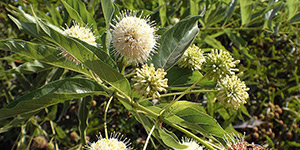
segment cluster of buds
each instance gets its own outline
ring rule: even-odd
[[[244,136],[242,137],[238,135],[232,134],[228,135],[224,137],[224,141],[226,142],[226,146],[225,149],[228,150],[249,150],[247,149],[256,150],[263,150],[264,148],[262,146],[252,143],[251,144],[246,141],[245,142]]]
[[[149,67],[146,63],[145,65],[143,65],[141,69],[137,68],[136,71],[136,75],[132,80],[136,82],[134,85],[134,89],[141,94],[145,96],[149,95],[153,97],[153,98],[160,97],[159,91],[160,92],[166,92],[166,89],[164,88],[168,87],[167,83],[168,81],[169,80],[165,78],[166,72],[163,71],[165,70],[160,68],[156,70],[155,70],[154,66],[152,63]]]
[[[245,101],[249,98],[249,94],[246,92],[249,90],[243,81],[242,81],[235,75],[230,76],[226,75],[225,77],[220,80],[219,80],[217,85],[220,91],[217,96],[218,100],[219,100],[224,103],[224,104],[229,105],[236,109],[238,109],[239,106],[245,103],[247,102]]]
[[[194,46],[189,47],[185,52],[179,61],[178,64],[180,67],[188,68],[192,70],[200,70],[202,65],[205,61],[205,57],[203,55],[204,51],[203,51],[198,47],[196,45],[192,45]]]

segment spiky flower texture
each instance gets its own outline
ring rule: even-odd
[[[151,54],[154,53],[157,46],[157,42],[156,41],[157,37],[155,34],[156,29],[153,27],[153,23],[149,21],[149,17],[141,18],[141,16],[137,17],[135,12],[126,11],[121,13],[120,17],[117,17],[117,20],[114,19],[115,25],[112,24],[113,29],[112,34],[113,37],[112,40],[113,47],[115,48],[116,52],[127,59],[128,63],[134,62],[139,63],[143,63],[150,59]]]
[[[206,61],[204,64],[203,69],[207,72],[213,73],[211,74],[218,79],[227,75],[231,75],[236,73],[233,71],[238,71],[238,69],[234,67],[239,63],[239,60],[234,60],[233,58],[228,51],[220,50],[214,49],[216,50],[212,50],[211,53],[206,56]]]
[[[198,144],[193,140],[188,138],[184,138],[181,143],[182,144],[188,146],[187,148],[183,149],[174,149],[177,150],[203,150],[203,147]]]
[[[118,134],[112,134],[110,138],[109,139],[105,138],[103,138],[100,134],[100,137],[98,137],[98,141],[94,142],[90,144],[85,148],[88,150],[130,150],[129,146],[130,144],[128,139],[126,138],[122,140],[122,138],[121,134],[117,133]]]
[[[218,81],[217,85],[220,91],[217,96],[218,100],[219,100],[228,106],[232,106],[233,108],[238,109],[239,106],[247,102],[245,100],[249,98],[249,94],[246,92],[250,89],[245,85],[246,84],[242,81],[235,75],[230,76],[226,75],[227,76]]]
[[[141,69],[137,68],[136,71],[136,75],[132,80],[136,82],[134,85],[134,89],[137,91],[141,94],[146,96],[149,95],[153,96],[153,98],[160,97],[159,91],[160,92],[166,92],[166,90],[165,88],[169,86],[167,85],[168,79],[165,79],[166,72],[164,72],[164,69],[158,68],[156,71],[155,69],[153,64],[152,63],[149,67],[146,63],[145,65],[143,65]]]
[[[65,29],[64,29],[63,33],[66,35],[77,38],[91,45],[95,46],[97,45],[96,41],[96,37],[93,34],[93,33],[90,28],[86,27],[81,27],[78,23],[74,22],[74,25],[71,27],[70,28],[68,27]],[[61,53],[66,59],[73,62],[77,65],[79,64],[79,61],[75,58],[70,53],[63,49]]]
[[[200,70],[202,65],[205,61],[205,57],[203,55],[204,52],[195,45],[193,45],[187,49],[179,61],[179,66],[182,67],[188,68],[192,70]]]

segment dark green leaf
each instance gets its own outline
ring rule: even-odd
[[[156,68],[163,68],[166,70],[170,69],[180,58],[193,41],[198,32],[197,22],[200,17],[201,16],[196,16],[186,20],[183,20],[178,23],[173,27],[164,33],[161,37],[160,42],[159,40],[160,46],[157,52],[152,58],[152,62]]]
[[[242,25],[244,25],[248,23],[251,18],[252,4],[252,0],[240,0],[241,14],[242,21]]]
[[[0,120],[11,117],[21,114],[33,112],[47,107],[55,104],[65,102],[63,101],[84,97],[90,95],[95,95],[104,94],[101,87],[95,82],[88,79],[78,78],[71,78],[69,79],[57,80],[27,94],[26,94],[10,103],[5,107],[0,110]]]
[[[40,72],[51,69],[54,67],[51,65],[47,65],[49,64],[42,63],[36,60],[32,62],[27,62],[23,64],[18,66],[18,67],[8,70],[7,71],[7,72],[14,73],[33,74],[32,73]]]
[[[92,25],[93,30],[95,33],[95,35],[99,35],[97,28],[97,24],[95,20],[94,20],[92,15],[88,12],[84,3],[80,0],[63,0],[62,2],[67,10],[70,16],[83,26],[86,25]]]
[[[180,149],[186,149],[187,147],[188,146],[179,143],[178,139],[175,135],[175,134],[171,132],[166,130],[167,129],[162,128],[158,130],[160,135],[161,140],[168,146],[173,148]]]

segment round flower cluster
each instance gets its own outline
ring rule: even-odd
[[[179,61],[179,66],[182,67],[188,68],[194,70],[200,70],[202,65],[205,61],[205,57],[203,55],[204,52],[195,45],[194,45],[190,47],[185,51],[185,52]]]
[[[86,147],[87,150],[130,150],[129,145],[131,144],[127,138],[126,138],[121,141],[122,137],[124,137],[120,135],[122,134],[116,133],[118,134],[112,134],[110,138],[109,139],[105,138],[103,138],[100,134],[100,139],[98,136],[98,141],[96,142],[90,143],[89,146]],[[119,139],[121,140],[118,140]]]
[[[185,148],[186,149],[174,149],[177,150],[203,150],[203,148],[193,140],[186,138],[180,143],[189,147]]]
[[[152,63],[149,67],[146,63],[145,65],[143,65],[141,69],[137,68],[136,71],[136,75],[132,80],[136,82],[134,85],[134,89],[141,94],[147,96],[147,95],[151,95],[153,98],[160,97],[159,91],[160,92],[166,92],[166,90],[165,88],[169,86],[167,85],[168,79],[165,79],[166,72],[164,72],[164,69],[159,68],[155,71],[154,65]]]
[[[78,23],[74,22],[74,24],[70,29],[67,25],[67,29],[64,29],[63,34],[73,37],[77,38],[91,45],[95,46],[97,45],[96,41],[96,37],[93,34],[93,33],[90,28],[85,27],[81,27]],[[71,61],[75,63],[77,66],[80,63],[74,56],[65,50],[63,49],[61,53],[61,55],[65,57],[66,59]]]
[[[233,61],[235,60],[233,58],[228,51],[219,50],[215,49],[216,50],[212,50],[211,53],[206,56],[206,61],[203,67],[201,68],[205,69],[206,72],[210,72],[214,74],[212,75],[217,78],[217,79],[223,77],[228,74],[236,74],[232,71],[238,71],[238,69],[234,67],[241,61],[237,60]]]
[[[250,150],[248,149],[255,150],[263,150],[264,148],[262,146],[252,143],[251,144],[246,141],[245,140],[243,135],[243,137],[237,136],[234,134],[230,134],[232,135],[228,135],[224,137],[224,139],[226,143],[226,150]]]
[[[154,34],[156,30],[153,26],[153,24],[150,20],[148,16],[142,19],[141,16],[137,17],[135,12],[126,11],[121,13],[120,17],[117,17],[117,20],[114,19],[115,25],[112,24],[113,29],[112,34],[113,38],[112,39],[112,43],[117,53],[123,56],[127,59],[128,63],[134,62],[139,63],[143,63],[150,59],[150,55],[155,52],[158,44],[156,43],[157,36]]]
[[[246,103],[246,99],[250,98],[247,92],[249,90],[243,81],[242,81],[235,75],[230,76],[226,75],[226,76],[217,82],[217,87],[218,87],[220,91],[217,96],[218,100],[219,100],[228,106],[229,105],[236,109],[242,104]]]

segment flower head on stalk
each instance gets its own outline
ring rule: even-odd
[[[152,63],[149,67],[146,63],[145,65],[143,65],[141,69],[137,68],[136,71],[136,75],[132,80],[136,82],[134,85],[134,89],[141,94],[146,96],[149,95],[153,97],[153,98],[160,97],[159,91],[160,92],[166,92],[166,89],[164,88],[168,87],[167,83],[168,79],[165,79],[166,72],[164,72],[164,69],[158,68],[156,71],[155,69],[153,64]]]
[[[245,142],[244,135],[242,136],[244,137],[240,137],[238,134],[236,137],[236,135],[232,133],[233,134],[227,134],[224,138],[225,143],[226,141],[226,148],[224,149],[229,150],[250,150],[248,149],[255,150],[263,150],[264,148],[262,146],[252,143],[251,144],[246,141]]]
[[[183,138],[182,142],[180,143],[189,147],[185,148],[186,149],[173,149],[176,150],[203,150],[203,147],[198,144],[198,143],[191,139],[187,138]]]
[[[209,53],[206,57],[206,62],[205,62],[203,67],[202,68],[207,72],[208,72],[212,73],[215,78],[218,79],[227,75],[232,75],[236,73],[233,71],[238,71],[238,69],[234,67],[241,61],[237,60],[234,60],[233,58],[228,51],[219,50],[215,49],[215,50],[213,49],[210,54]]]
[[[188,68],[194,70],[200,70],[202,65],[205,61],[205,57],[203,55],[204,52],[198,47],[195,45],[193,45],[187,49],[179,61],[179,66],[182,67]]]
[[[88,26],[82,27],[77,23],[74,20],[73,25],[74,26],[68,27],[67,25],[67,29],[63,28],[63,34],[68,35],[68,36],[77,38],[91,45],[96,46],[97,46],[96,39],[97,39],[93,34],[93,33],[90,28],[86,27]],[[65,57],[68,60],[74,62],[77,66],[80,63],[74,56],[65,50],[63,49],[61,53],[61,55]]]
[[[87,146],[86,147],[87,150],[131,150],[131,148],[129,147],[131,144],[129,140],[130,139],[125,138],[119,133],[112,133],[109,139],[105,138],[103,138],[100,133],[100,137],[98,137],[98,141],[91,143]]]
[[[154,22],[151,22],[149,16],[142,18],[141,15],[137,17],[137,12],[125,11],[120,13],[120,17],[117,17],[117,19],[114,19],[114,24],[110,24],[113,28],[112,33],[112,44],[115,49],[117,54],[119,54],[127,59],[128,63],[134,62],[137,63],[143,63],[150,59],[151,54],[154,53],[157,48],[158,44],[156,41],[157,37],[155,34],[156,29],[154,27]]]
[[[217,87],[218,87],[220,91],[217,96],[218,100],[219,100],[227,106],[231,106],[236,109],[238,109],[239,106],[244,104],[249,97],[249,94],[246,92],[250,89],[245,85],[246,84],[242,81],[235,75],[230,76],[226,75],[226,76],[217,82]]]

